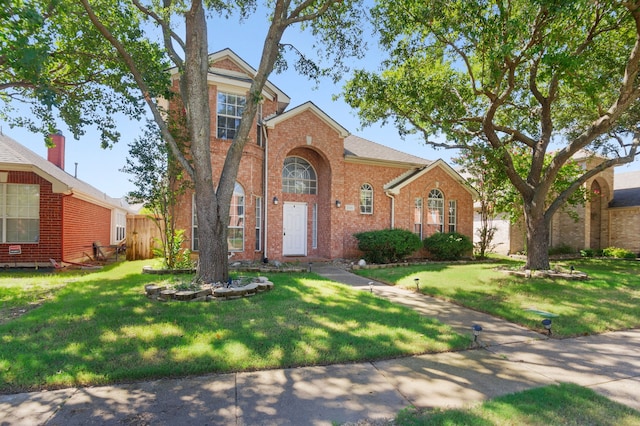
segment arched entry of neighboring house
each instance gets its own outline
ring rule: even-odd
[[[596,250],[601,249],[602,221],[602,208],[603,200],[602,188],[596,179],[591,183],[590,194],[590,248]]]

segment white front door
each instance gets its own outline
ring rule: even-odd
[[[285,202],[283,205],[283,256],[307,256],[307,203],[301,203]]]

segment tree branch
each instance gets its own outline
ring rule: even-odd
[[[161,131],[163,137],[168,144],[172,152],[182,166],[192,179],[194,178],[194,172],[193,168],[180,149],[177,143],[173,137],[158,107],[152,99],[150,95],[150,90],[135,62],[122,43],[118,40],[112,34],[99,19],[90,5],[87,0],[80,0],[89,18],[98,31],[107,39],[116,50],[131,73],[141,91],[145,101],[151,110],[153,116]]]
[[[156,13],[145,6],[141,4],[139,0],[132,0],[133,4],[143,13],[155,21],[160,27],[162,29],[164,42],[166,48],[171,59],[178,68],[182,69],[184,63],[181,57],[178,55],[173,46],[172,40],[175,40],[184,53],[185,50],[185,42],[171,29],[170,24]],[[164,8],[170,8],[172,1],[170,0],[164,0]]]
[[[548,208],[545,215],[551,217],[566,201],[572,193],[588,180],[607,168],[615,166],[629,163],[634,161],[637,151],[640,146],[640,134],[636,133],[630,146],[629,152],[627,155],[606,160],[588,171],[581,176],[560,194],[552,203]]]

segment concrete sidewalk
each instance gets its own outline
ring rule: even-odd
[[[482,339],[488,339],[486,349],[418,356],[367,363],[347,364],[215,375],[112,386],[68,389],[0,396],[0,425],[199,425],[331,425],[368,419],[377,420],[393,418],[402,409],[410,405],[418,407],[465,407],[490,398],[548,384],[570,382],[589,387],[615,400],[640,410],[640,329],[564,340],[552,339],[462,308],[409,292],[393,292],[391,287],[375,282],[373,291],[451,324],[460,331],[470,333],[470,323],[479,322],[484,328]],[[329,278],[369,290],[369,281],[329,265],[314,265],[312,270]],[[499,336],[510,331],[514,334]]]
[[[71,389],[0,396],[0,425],[6,425],[199,425],[329,425],[368,419],[390,419],[406,406],[427,407],[464,407],[496,396],[554,383],[570,382],[589,387],[615,400],[640,410],[640,355],[640,329],[564,340],[546,340],[491,347],[491,351],[482,349],[452,353],[443,353],[366,363],[285,369],[144,382],[126,385]]]

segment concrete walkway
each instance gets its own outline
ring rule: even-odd
[[[335,365],[215,375],[112,386],[68,389],[0,396],[0,425],[273,425],[329,425],[368,419],[376,420],[393,418],[400,410],[410,405],[418,407],[464,407],[496,396],[554,383],[570,382],[589,387],[615,400],[640,410],[640,329],[564,340],[547,339],[543,336],[465,310],[454,305],[435,305],[435,300],[416,295],[390,292],[392,288],[375,283],[373,291],[407,305],[451,323],[457,329],[470,333],[470,322],[480,323],[486,331],[488,346],[484,349],[410,357],[369,363]],[[327,277],[369,290],[368,281],[327,265],[321,267],[314,265],[313,270]],[[514,330],[512,336],[499,337],[508,330]]]
[[[450,325],[454,330],[461,334],[472,334],[471,328],[475,323],[483,328],[480,338],[481,346],[492,346],[543,339],[547,339],[546,335],[534,332],[518,325],[510,323],[501,319],[435,298],[401,288],[388,285],[362,277],[330,264],[313,264],[312,271],[328,279],[353,286],[355,288],[367,291],[373,290],[374,294],[413,309],[425,316],[435,318],[446,324]]]

